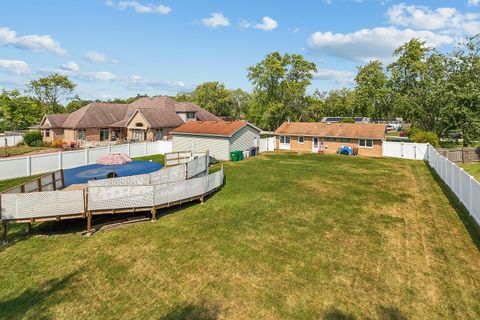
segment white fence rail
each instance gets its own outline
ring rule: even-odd
[[[259,153],[261,153],[269,151],[274,151],[275,149],[275,137],[272,137],[268,138],[260,139],[259,149]]]
[[[427,158],[430,165],[455,194],[480,226],[480,183],[462,169],[455,164],[439,154],[430,144],[427,149]]]
[[[138,186],[91,187],[89,187],[88,196],[88,204],[89,210],[94,211],[110,210],[132,208],[147,208],[166,204],[197,197],[207,193],[219,187],[223,184],[223,169],[212,174],[201,177],[188,180],[179,181],[154,185]]]
[[[164,154],[172,150],[172,141],[157,141],[155,142],[147,142],[86,149],[74,151],[59,152],[21,157],[16,157],[0,159],[0,180],[21,177],[50,172],[61,169],[67,169],[90,164],[94,164],[98,158],[106,154],[113,153],[124,153],[133,158],[158,154]]]
[[[392,157],[409,159],[418,160],[426,160],[427,149],[428,143],[411,143],[397,142],[383,141],[382,155],[385,157]]]
[[[15,220],[35,218],[43,218],[61,216],[80,215],[85,213],[84,193],[83,190],[74,190],[70,191],[52,191],[14,194],[5,194],[1,195],[1,220]]]

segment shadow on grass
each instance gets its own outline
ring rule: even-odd
[[[383,320],[407,320],[407,317],[403,315],[401,311],[398,309],[394,307],[389,307],[381,305],[378,309],[378,319]]]
[[[430,165],[426,164],[427,167],[434,179],[438,184],[451,205],[455,210],[460,219],[461,220],[478,250],[480,250],[480,228],[477,224],[473,217],[470,215],[468,211],[453,192],[437,173]]]
[[[178,305],[174,307],[166,314],[159,319],[163,320],[214,320],[219,318],[220,308],[214,305],[213,306],[206,303],[201,303],[199,304],[192,304]]]
[[[78,272],[73,272],[59,279],[52,279],[38,285],[38,289],[34,289],[30,288],[24,291],[19,295],[6,300],[0,301],[0,319],[19,319],[27,316],[28,311],[32,311],[30,316],[36,319],[52,319],[48,306],[54,306],[56,300],[54,296],[69,285]],[[62,300],[64,298],[59,298],[58,301]]]
[[[324,314],[323,319],[326,320],[354,320],[356,319],[352,314],[342,311],[335,307],[332,307]]]

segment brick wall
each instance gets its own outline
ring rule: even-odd
[[[336,153],[339,148],[343,146],[348,146],[352,148],[357,147],[359,151],[359,155],[365,156],[378,157],[382,156],[382,140],[373,140],[373,148],[365,148],[359,147],[358,139],[348,139],[348,141],[343,141],[339,138],[334,139],[337,141],[327,141],[327,138],[322,137],[318,139],[321,146],[323,142],[323,151],[326,153]],[[290,147],[292,151],[297,151],[312,152],[312,137],[304,137],[304,143],[299,143],[298,136],[291,136]],[[279,136],[276,136],[276,149],[279,149]]]

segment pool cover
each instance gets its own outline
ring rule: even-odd
[[[86,184],[89,180],[100,179],[106,179],[109,173],[114,172],[120,177],[136,175],[154,172],[162,168],[163,165],[155,162],[145,161],[133,161],[123,165],[114,165],[116,166],[95,164],[68,169],[64,170],[65,187],[74,184]]]

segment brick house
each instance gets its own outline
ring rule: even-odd
[[[358,155],[382,157],[382,146],[386,136],[386,129],[385,125],[381,124],[357,123],[353,124],[349,123],[332,123],[310,122],[284,122],[274,133],[276,140],[276,148],[282,150],[289,150],[311,152],[315,152],[336,153],[339,148],[343,146],[348,146],[352,148],[358,148]]]
[[[162,140],[171,138],[170,131],[186,122],[193,121],[220,121],[219,118],[194,104],[186,102],[178,102],[166,96],[141,98],[129,104],[99,103],[91,103],[69,114],[46,114],[38,127],[42,132],[43,140],[47,142],[52,142],[56,140],[61,140],[66,143],[88,141],[151,141]]]

